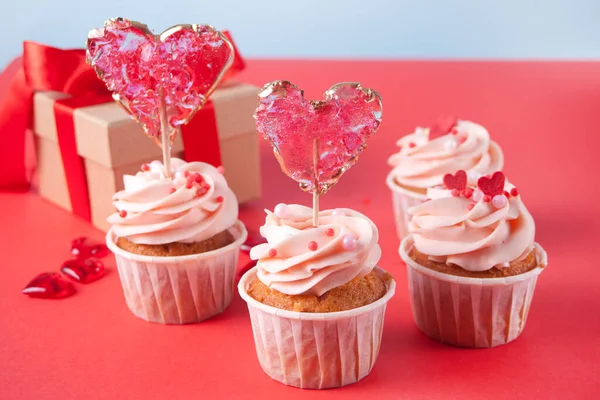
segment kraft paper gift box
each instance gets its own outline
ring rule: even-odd
[[[113,212],[112,195],[123,188],[123,175],[138,173],[142,164],[162,159],[161,150],[151,138],[146,137],[140,125],[136,122],[115,101],[76,109],[73,113],[77,152],[84,160],[91,215],[91,224],[106,232],[109,227],[105,219]],[[256,105],[259,88],[248,84],[230,84],[216,90],[211,97],[214,108],[222,165],[225,169],[225,177],[241,203],[260,197],[259,145],[253,115]],[[34,97],[34,131],[36,138],[36,147],[38,171],[38,187],[40,195],[70,212],[72,208],[66,176],[59,147],[54,110],[54,102],[69,96],[58,92],[37,92]],[[172,153],[173,157],[183,157],[185,149],[182,138],[178,135],[173,145]],[[193,132],[201,136],[207,132]]]

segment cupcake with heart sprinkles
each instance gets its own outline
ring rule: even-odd
[[[350,209],[318,210],[319,196],[325,194],[356,161],[367,140],[378,128],[382,115],[382,103],[379,94],[356,83],[338,84],[329,89],[321,101],[306,101],[302,91],[289,82],[278,81],[265,85],[259,96],[260,104],[255,113],[257,128],[271,143],[284,172],[298,182],[301,189],[313,194],[313,207],[280,203],[271,211],[267,210],[266,220],[260,231],[266,242],[251,249],[250,256],[258,265],[244,274],[238,286],[240,295],[248,304],[259,362],[263,370],[272,378],[285,384],[302,388],[319,389],[338,387],[354,383],[368,375],[376,360],[380,348],[386,304],[394,294],[395,283],[389,274],[377,266],[381,253],[376,225],[364,215]]]
[[[475,187],[468,186],[466,172],[462,170],[443,176],[443,186],[431,188],[426,192],[429,200],[408,210],[412,217],[409,227],[410,235],[403,239],[399,252],[407,267],[410,296],[416,325],[427,335],[442,342],[463,347],[480,348],[499,346],[515,339],[522,333],[529,312],[537,278],[547,265],[547,253],[534,241],[535,231],[534,220],[523,203],[518,189],[507,181],[501,171],[479,178]]]
[[[498,144],[491,140],[488,131],[480,125],[469,121],[459,120],[452,116],[442,116],[429,128],[417,128],[414,133],[405,136],[398,140],[399,151],[388,158],[388,163],[392,168],[386,179],[387,184],[392,192],[393,204],[398,236],[402,240],[408,233],[409,216],[407,212],[408,208],[418,205],[426,199],[427,188],[442,184],[443,177],[458,170],[465,170],[469,184],[475,185],[479,177],[503,169],[503,154]]]
[[[111,226],[106,238],[107,246],[114,253],[127,305],[133,314],[147,321],[168,324],[184,324],[198,322],[222,312],[231,303],[239,250],[247,235],[245,227],[238,219],[238,202],[219,168],[200,162],[187,162],[170,156],[172,144],[180,130],[204,104],[233,62],[233,46],[224,35],[208,25],[177,25],[157,36],[141,23],[120,18],[106,21],[104,28],[91,31],[87,43],[87,61],[113,93],[113,97],[142,126],[144,130],[162,149],[163,159],[142,165],[138,174],[124,176],[124,189],[113,196],[113,203],[117,211],[107,219]]]

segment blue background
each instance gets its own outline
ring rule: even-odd
[[[145,22],[157,32],[177,23],[209,23],[220,29],[229,28],[245,57],[364,58],[575,59],[600,59],[600,0],[522,0],[448,0],[231,0],[2,0],[0,11],[0,68],[21,52],[21,42],[26,39],[63,47],[82,47],[89,29],[101,26],[106,18],[121,16]]]

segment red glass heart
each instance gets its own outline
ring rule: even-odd
[[[483,176],[478,180],[477,184],[483,193],[492,197],[498,195],[503,194],[504,190],[505,179],[505,175],[501,172],[497,170],[491,177]]]
[[[444,175],[443,179],[443,183],[446,188],[450,190],[454,189],[461,190],[465,190],[467,183],[467,173],[463,170],[458,170],[454,175],[448,174]]]
[[[85,237],[80,237],[75,239],[71,243],[71,253],[79,259],[86,259],[91,257],[96,258],[102,258],[109,254],[109,249],[104,243],[94,242]]]
[[[451,132],[452,128],[457,124],[458,120],[456,117],[449,115],[441,115],[436,121],[429,129],[429,141],[434,139],[445,135]]]
[[[61,270],[65,275],[74,280],[81,283],[91,283],[103,277],[105,273],[104,264],[99,260],[91,258],[86,259],[75,259],[66,261],[62,266]]]
[[[158,35],[153,35],[146,25],[120,18],[106,21],[104,28],[91,31],[87,42],[87,59],[113,95],[135,119],[141,123],[149,136],[158,137],[161,131],[160,118],[161,96],[164,96],[167,114],[171,127],[177,127],[187,123],[198,109],[202,107],[233,61],[234,52],[233,45],[222,33],[207,25],[177,25]],[[171,130],[170,136],[173,140],[175,130]]]
[[[357,83],[338,83],[324,93],[324,101],[309,101],[304,99],[302,90],[288,81],[276,81],[266,85],[259,94],[260,104],[255,113],[257,130],[265,136],[273,145],[275,154],[284,172],[299,183],[303,190],[323,194],[339,180],[342,174],[356,162],[359,154],[366,146],[367,139],[376,132],[382,118],[382,104],[380,94],[370,89],[364,89]],[[315,142],[317,156],[315,157]]]
[[[76,293],[76,289],[72,283],[65,280],[57,273],[41,273],[28,283],[26,287],[22,291],[22,293],[34,298],[57,299],[68,297]]]

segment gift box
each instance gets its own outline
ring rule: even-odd
[[[146,137],[140,124],[134,121],[118,104],[112,101],[73,109],[72,116],[77,154],[82,158],[88,197],[91,224],[106,232],[109,227],[105,219],[114,211],[111,198],[113,193],[123,189],[123,174],[136,174],[144,163],[161,159],[161,150],[152,139]],[[226,179],[241,203],[257,198],[260,194],[259,146],[253,116],[259,88],[245,83],[228,83],[214,92],[207,107],[195,116],[202,121],[186,127],[185,135],[195,138],[191,145],[201,145],[209,160],[199,159],[214,164],[216,158],[224,168]],[[40,195],[61,207],[70,211],[74,210],[73,197],[68,179],[76,167],[64,164],[59,137],[62,133],[56,117],[56,102],[70,98],[65,93],[50,91],[34,93],[33,106],[33,128],[36,138],[38,185]],[[181,136],[177,136],[173,144],[173,156],[193,161],[186,157],[185,142]]]

